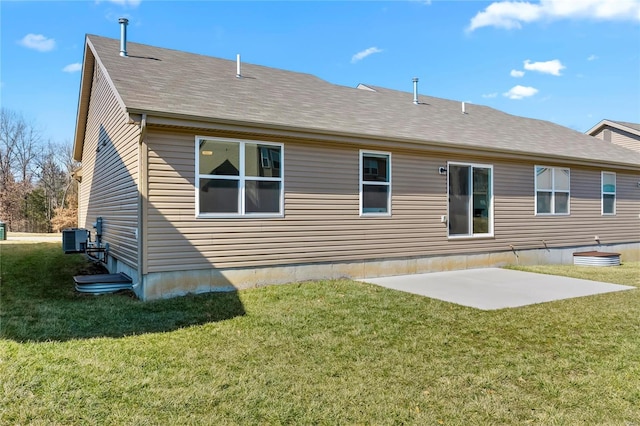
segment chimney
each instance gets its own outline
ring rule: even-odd
[[[126,44],[127,43],[126,36],[126,27],[128,23],[128,19],[124,18],[119,18],[119,23],[121,27],[120,51],[120,56],[125,57],[127,57]]]
[[[413,83],[413,103],[417,105],[418,105],[418,83],[419,79],[416,77],[415,77],[412,79]]]

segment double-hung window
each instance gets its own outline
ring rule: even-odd
[[[283,212],[283,148],[282,144],[216,138],[196,137],[196,196],[197,216],[202,217],[267,216],[281,216]]]
[[[365,151],[360,150],[360,214],[363,216],[389,216],[391,213],[391,154],[387,152]]]
[[[554,215],[568,215],[570,208],[570,169],[557,167],[535,166],[535,193],[536,191],[535,205],[537,215],[543,215],[547,214]]]
[[[616,173],[612,172],[601,172],[601,195],[602,193],[601,202],[601,211],[602,215],[616,215]]]
[[[448,163],[448,188],[449,202],[448,209],[449,237],[487,237],[493,235],[493,167],[489,165]]]

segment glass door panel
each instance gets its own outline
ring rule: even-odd
[[[470,230],[469,225],[470,191],[470,167],[466,166],[450,165],[449,168],[449,231],[450,235],[468,235]]]

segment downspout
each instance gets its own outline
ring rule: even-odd
[[[143,281],[144,276],[143,271],[145,256],[145,247],[144,242],[145,234],[144,230],[147,196],[147,173],[147,147],[145,142],[145,138],[147,129],[147,115],[143,112],[140,124],[140,132],[138,144],[138,222],[136,232],[138,251],[137,261],[138,265],[137,282],[134,286],[134,290],[139,297],[138,291],[144,292]],[[142,299],[144,299],[144,294],[142,294]]]

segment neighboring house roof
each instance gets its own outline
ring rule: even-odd
[[[93,60],[105,70],[127,113],[213,122],[223,122],[309,133],[390,140],[464,149],[473,149],[519,155],[550,156],[589,162],[599,161],[640,168],[640,154],[615,145],[604,148],[600,140],[550,122],[514,116],[486,106],[466,104],[466,114],[462,113],[461,102],[420,95],[418,105],[413,104],[413,93],[368,86],[353,88],[332,84],[313,75],[242,63],[242,78],[236,78],[236,61],[217,58],[134,43],[127,44],[128,57],[119,57],[119,40],[88,35],[80,98],[76,136],[76,156],[81,150],[89,98]]]
[[[640,137],[640,124],[627,122],[617,121],[604,119],[597,124],[586,132],[585,133],[590,135],[594,135],[598,133],[603,127],[610,127],[630,133]]]

